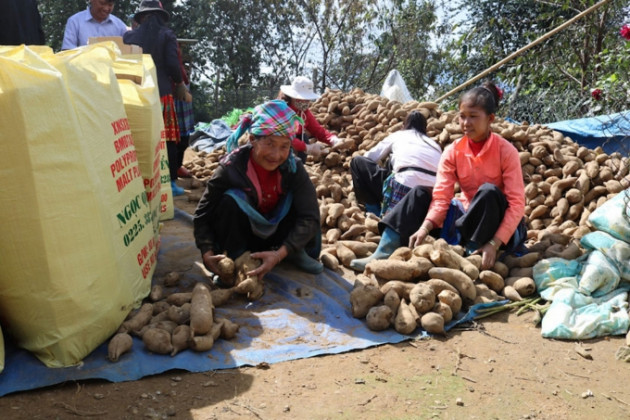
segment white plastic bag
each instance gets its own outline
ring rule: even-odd
[[[594,231],[582,237],[581,243],[586,249],[597,250],[604,254],[611,264],[615,266],[619,272],[620,278],[630,282],[630,244],[618,239],[607,233],[602,231]]]
[[[540,295],[546,300],[552,301],[556,293],[565,288],[577,289],[578,281],[578,276],[582,268],[582,264],[581,259],[577,260],[569,260],[555,257],[541,260],[533,266],[533,278],[536,284],[536,287]]]
[[[587,259],[583,265],[579,280],[579,291],[586,295],[601,296],[614,290],[619,285],[620,277],[619,271],[601,251],[595,250],[589,253]]]
[[[381,91],[380,96],[384,97],[390,100],[394,100],[400,102],[404,104],[405,103],[413,100],[402,77],[398,71],[394,69],[390,71],[384,83]]]
[[[630,243],[630,188],[621,192],[598,208],[589,216],[588,221],[598,230],[606,232],[618,239]]]
[[[541,335],[546,338],[569,339],[585,339],[609,335],[621,335],[626,333],[630,325],[630,320],[628,313],[627,292],[618,290],[599,299],[591,298],[571,289],[565,289],[557,294],[542,321],[541,328]]]

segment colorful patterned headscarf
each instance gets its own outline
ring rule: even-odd
[[[235,131],[231,134],[226,143],[228,154],[237,147],[239,138],[247,131],[256,136],[283,136],[293,140],[296,134],[296,124],[303,124],[303,120],[291,109],[285,101],[276,99],[272,100],[260,105],[256,106],[251,114],[247,114],[240,122]],[[295,159],[292,150],[288,158],[291,172],[295,172]]]

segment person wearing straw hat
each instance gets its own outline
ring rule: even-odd
[[[174,32],[165,25],[171,15],[163,9],[160,0],[142,0],[133,18],[140,26],[126,33],[123,37],[124,44],[131,44],[140,46],[145,54],[150,54],[155,64],[158,81],[159,94],[161,100],[163,115],[172,191],[174,196],[185,194],[184,190],[175,183],[178,176],[177,171],[181,166],[181,162],[178,163],[178,145],[181,141],[179,124],[177,118],[174,100],[185,100],[187,91],[182,75],[178,53],[177,39]]]
[[[209,181],[194,214],[194,234],[196,246],[200,249],[205,267],[214,273],[218,273],[218,262],[226,255],[234,260],[247,251],[252,251],[251,257],[262,260],[261,266],[247,274],[262,279],[272,268],[285,258],[303,271],[315,274],[323,272],[323,264],[317,260],[321,247],[320,215],[315,189],[301,161],[295,157],[292,151],[292,140],[296,134],[296,125],[303,122],[284,101],[275,99],[255,107],[252,113],[244,116],[226,143],[227,153]],[[239,139],[246,134],[247,144],[237,148]]]
[[[312,113],[309,108],[312,101],[316,100],[321,96],[314,92],[314,86],[312,81],[306,77],[302,76],[298,76],[292,81],[291,85],[282,85],[278,97],[286,102],[294,112],[304,120],[304,124],[298,130],[296,138],[293,142],[293,149],[304,163],[308,154],[317,157],[321,154],[322,146],[317,143],[309,143],[309,135],[318,141],[337,149],[349,146],[349,142],[343,140],[327,130],[318,122]]]

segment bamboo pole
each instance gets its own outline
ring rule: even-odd
[[[489,68],[487,69],[435,100],[435,102],[439,102],[478,80],[490,73],[496,70],[504,64],[531,48],[539,44],[559,32],[579,19],[589,14],[604,5],[610,2],[612,0],[603,0],[580,13],[569,20],[518,50]]]

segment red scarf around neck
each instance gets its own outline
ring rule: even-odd
[[[261,214],[267,214],[275,208],[279,200],[281,192],[281,175],[279,170],[269,171],[265,169],[254,161],[253,157],[250,155],[250,162],[256,175],[258,183],[257,188],[259,203],[258,209]],[[256,184],[256,180],[252,181]]]

